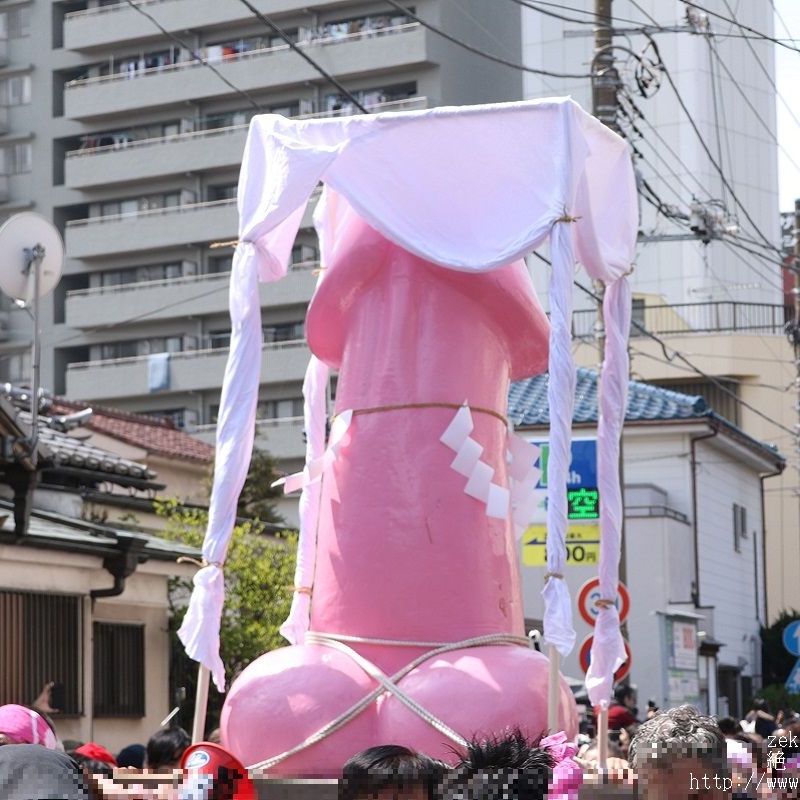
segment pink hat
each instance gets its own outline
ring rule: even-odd
[[[17,704],[0,705],[0,733],[4,734],[13,739],[18,743],[31,744],[40,744],[50,749],[57,749],[57,742],[56,737],[49,725],[40,714],[33,710]]]

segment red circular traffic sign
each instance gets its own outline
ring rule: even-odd
[[[626,655],[626,660],[617,670],[614,674],[614,681],[618,682],[627,676],[631,669],[632,655],[629,644],[625,638],[623,642]],[[590,664],[590,653],[593,641],[593,635],[589,635],[582,644],[579,653],[579,663],[585,674],[587,672]]]
[[[590,626],[594,626],[600,610],[596,604],[601,597],[598,578],[593,578],[584,583],[579,592],[578,599],[578,609],[581,616]],[[618,588],[617,608],[620,622],[624,622],[628,615],[630,608],[630,598],[626,586],[620,582]]]

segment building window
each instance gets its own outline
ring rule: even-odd
[[[145,712],[144,671],[144,626],[131,624],[117,624],[94,622],[94,661],[93,665],[94,715],[108,717],[143,717]]]
[[[16,175],[31,172],[32,168],[32,145],[29,141],[10,145],[0,148],[0,174],[5,175]]]
[[[26,74],[10,76],[0,81],[0,105],[13,106],[25,105],[31,103],[31,76]]]
[[[22,6],[18,8],[9,10],[6,15],[7,19],[7,30],[9,39],[21,38],[30,35],[30,7],[26,6]]]
[[[630,336],[641,336],[646,332],[645,321],[646,302],[644,298],[634,298],[632,300],[632,310]]]
[[[227,273],[231,271],[233,255],[230,254],[219,256],[210,256],[208,259],[207,274],[214,274]]]
[[[58,709],[61,716],[82,714],[82,671],[81,598],[76,595],[64,595],[2,590],[0,594],[0,704],[12,703],[27,704],[37,697],[45,684],[52,681],[63,686],[63,707]]]
[[[746,508],[735,503],[733,505],[733,518],[734,550],[741,553],[742,540],[747,538],[747,521]]]
[[[266,326],[262,328],[262,339],[264,343],[273,343],[293,341],[298,341],[304,339],[305,335],[305,324],[303,320],[302,322],[280,324],[271,326]]]

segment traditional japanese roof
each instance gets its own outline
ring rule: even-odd
[[[649,420],[672,420],[704,417],[714,413],[701,396],[690,396],[659,387],[635,381],[629,381],[625,422]],[[513,383],[509,391],[508,416],[515,426],[549,425],[548,375],[544,374]],[[596,423],[598,404],[598,372],[578,366],[573,417],[573,423]]]
[[[735,425],[715,412],[701,396],[691,396],[649,384],[631,380],[628,384],[628,396],[625,419],[625,423],[664,422],[674,422],[684,420],[706,420],[715,426],[723,428],[731,435],[750,446],[759,449],[770,458],[782,469],[785,464],[784,458],[779,455],[775,446],[755,439]],[[510,387],[508,398],[508,417],[515,427],[549,426],[548,374],[538,376],[515,382]],[[577,370],[573,424],[598,424],[598,372],[578,366]]]
[[[165,539],[146,532],[125,530],[74,519],[61,514],[33,510],[31,514],[25,537],[13,540],[16,544],[75,552],[83,552],[95,555],[110,556],[118,552],[120,544],[132,539],[140,540],[142,547],[138,562],[152,558],[158,560],[174,562],[176,557],[183,556],[198,559],[201,555],[200,549],[178,542]],[[0,543],[13,538],[13,524],[9,519],[14,513],[13,503],[0,498]]]
[[[123,411],[85,402],[68,400],[58,396],[53,402],[49,413],[53,415],[70,414],[91,407],[93,414],[82,426],[91,431],[106,435],[147,450],[149,454],[207,464],[213,462],[215,450],[213,446],[175,428],[170,420]]]

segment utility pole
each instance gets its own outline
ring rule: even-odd
[[[617,134],[622,134],[618,122],[618,92],[620,81],[619,73],[615,66],[613,43],[612,0],[594,0],[594,11],[596,23],[594,30],[594,54],[591,65],[592,85],[592,114]],[[621,436],[619,446],[619,481],[623,509],[621,522],[620,543],[619,581],[625,584],[627,579],[624,513],[624,495],[623,444]],[[598,315],[596,327],[601,365],[605,358],[605,332],[603,318],[603,300],[605,289],[603,282],[598,280],[592,283],[598,299]],[[607,705],[601,702],[598,738],[600,763],[605,765],[608,755],[607,728],[608,716]],[[624,624],[620,627],[623,635],[627,640],[627,631]]]
[[[794,299],[794,316],[790,341],[792,342],[797,376],[795,384],[798,391],[798,401],[796,407],[798,414],[798,423],[796,427],[797,434],[796,441],[796,453],[800,462],[800,199],[795,199],[794,233],[794,285],[793,289]]]
[[[619,74],[614,64],[612,16],[611,12],[613,0],[595,0],[595,10],[596,26],[594,30],[594,56],[592,62],[592,114],[618,134],[620,131],[617,119],[618,105],[617,92],[619,84]]]

